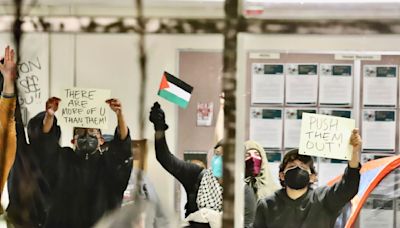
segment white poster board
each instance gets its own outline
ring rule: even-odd
[[[49,96],[49,38],[48,34],[24,34],[21,44],[21,58],[18,65],[18,69],[19,77],[17,83],[19,94],[19,100],[21,107],[26,108],[26,119],[28,120],[38,113],[45,110],[45,104]],[[4,56],[4,48],[8,45],[13,48],[14,48],[12,37],[10,33],[0,33],[0,56]]]
[[[251,108],[250,113],[250,140],[256,141],[266,148],[281,148],[282,146],[283,120],[282,109],[271,109],[255,108]]]
[[[105,101],[110,98],[110,91],[108,90],[97,89],[77,88],[65,88],[61,93],[61,101],[59,109],[57,113],[61,125],[76,127],[108,129],[108,118],[109,120],[108,112],[109,108],[107,103]]]
[[[286,96],[286,104],[303,105],[317,104],[318,88],[318,64],[287,64],[286,67],[286,88],[285,92]]]
[[[307,113],[303,113],[302,124],[301,128],[300,141],[299,154],[345,160],[351,160],[352,154],[352,147],[350,144],[350,138],[352,131],[355,127],[355,121],[352,119],[323,115]]]
[[[283,104],[284,100],[284,64],[271,64],[253,63],[252,66],[252,77],[251,100],[252,104],[259,103],[279,104]]]
[[[302,115],[304,112],[311,113],[316,113],[316,109],[306,109],[287,108],[285,111],[284,133],[284,147],[287,148],[297,148],[299,147],[300,137],[301,123]]]
[[[382,151],[395,151],[396,127],[396,111],[392,110],[363,110],[362,128],[363,146],[363,150]]]
[[[393,65],[364,65],[363,70],[363,78],[364,82],[363,91],[363,102],[364,106],[378,106],[395,107],[397,104],[397,86],[398,88],[397,79],[397,66]]]
[[[320,69],[319,102],[320,105],[342,105],[347,106],[352,104],[353,84],[353,76],[352,65],[346,64],[321,64]]]

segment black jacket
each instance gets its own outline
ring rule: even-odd
[[[39,167],[43,175],[49,190],[45,197],[46,211],[47,216],[43,227],[71,227],[84,228],[93,226],[105,213],[119,206],[122,200],[124,190],[125,190],[129,179],[132,167],[131,156],[131,141],[129,133],[127,139],[121,140],[117,128],[114,139],[110,142],[108,149],[101,154],[97,153],[87,160],[77,155],[70,147],[60,147],[58,142],[61,132],[55,118],[53,127],[49,133],[42,133],[44,113],[40,113],[29,122],[28,129],[28,133],[31,145]]]
[[[244,206],[244,228],[251,228],[253,224],[255,215],[257,198],[255,193],[252,187],[251,187],[247,184],[245,184],[244,187],[244,201],[245,199]]]
[[[197,211],[198,207],[196,202],[197,194],[202,176],[203,172],[203,168],[195,164],[181,160],[172,155],[169,149],[166,140],[164,136],[155,140],[155,144],[156,158],[161,165],[182,184],[185,189],[187,196],[187,202],[185,206],[185,217],[192,213]],[[197,223],[191,223],[191,228],[198,227],[209,227],[209,224]]]
[[[345,172],[341,180],[331,187],[321,187],[314,190],[310,188],[303,196],[295,200],[288,197],[285,189],[278,190],[273,196],[263,199],[258,202],[254,224],[254,228],[325,228],[334,227],[335,222],[342,208],[357,194],[360,177],[359,168],[352,168],[348,167]]]

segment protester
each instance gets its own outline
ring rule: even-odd
[[[360,158],[361,138],[358,132],[358,129],[354,129],[350,139],[350,143],[353,147],[352,159],[348,162],[348,166],[344,173],[342,179],[331,187],[321,187],[314,189],[310,186],[316,181],[317,174],[314,165],[312,157],[299,154],[297,149],[288,152],[284,157],[280,167],[279,177],[283,188],[277,191],[273,196],[263,199],[258,202],[254,224],[254,228],[274,228],[283,227],[287,228],[296,227],[304,228],[321,227],[334,227],[335,222],[342,208],[357,194],[360,178]]]
[[[16,71],[15,55],[14,50],[6,46],[4,59],[0,65],[0,81],[3,85],[0,100],[0,201],[3,194],[4,187],[15,158],[16,148],[16,129],[14,113],[15,113],[16,101],[15,89]],[[0,205],[0,215],[4,213],[3,205]]]
[[[268,160],[265,151],[261,145],[254,141],[246,141],[245,146],[245,209],[244,224],[245,228],[251,227],[254,220],[256,207],[256,203],[259,199],[263,199],[268,196],[272,195],[278,188],[278,187],[273,180],[268,164]]]
[[[100,148],[104,141],[100,129],[88,128],[74,128],[74,137],[72,141],[74,148],[59,146],[61,131],[54,114],[58,109],[60,99],[53,97],[46,102],[46,111],[40,113],[30,120],[28,127],[28,134],[32,149],[49,190],[46,200],[46,218],[42,227],[60,228],[65,227],[91,227],[106,213],[120,206],[131,172],[132,167],[131,156],[131,139],[123,116],[121,103],[116,99],[111,99],[106,101],[116,114],[118,121],[118,126],[115,131],[114,138],[106,149]]]
[[[187,202],[185,206],[185,219],[190,224],[186,227],[196,228],[199,227],[210,227],[212,228],[221,226],[222,210],[222,156],[223,154],[221,142],[214,147],[215,153],[212,159],[211,169],[205,169],[195,164],[178,159],[171,153],[168,147],[165,136],[165,131],[169,128],[165,121],[165,115],[159,104],[156,102],[151,109],[149,120],[154,124],[155,134],[155,145],[156,157],[159,163],[182,184],[185,189],[187,196]]]

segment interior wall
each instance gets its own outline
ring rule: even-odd
[[[121,99],[126,120],[131,131],[131,136],[134,140],[139,138],[138,110],[140,81],[137,46],[138,36],[119,34],[81,34],[77,35],[65,34],[52,34],[51,39],[51,72],[50,81],[51,95],[58,96],[60,89],[69,86],[73,86],[110,89],[113,96]],[[177,116],[178,110],[176,106],[157,96],[161,76],[164,71],[177,75],[177,54],[179,49],[222,50],[222,37],[217,35],[186,36],[182,35],[149,35],[146,39],[146,47],[148,52],[147,73],[148,78],[146,90],[146,100],[145,104],[146,116],[154,101],[159,101],[165,112],[167,123],[171,126],[167,133],[168,146],[172,152],[176,152],[177,132],[178,121]],[[164,207],[169,209],[174,208],[174,178],[165,171],[156,160],[154,150],[153,127],[150,122],[146,121],[146,131],[144,135],[148,140],[148,168],[148,175],[154,184]],[[103,132],[113,134],[116,118],[110,113],[111,117],[109,129]],[[62,135],[62,144],[69,146],[71,138],[69,133]],[[66,132],[72,132],[65,128]]]
[[[133,138],[137,138],[138,132],[137,109],[139,82],[139,68],[137,58],[137,37],[131,34],[127,35],[121,34],[116,35],[88,34],[51,34],[49,39],[50,51],[50,96],[58,96],[61,88],[74,85],[109,88],[115,96],[120,98],[123,102],[125,115]],[[398,45],[399,35],[339,36],[299,35],[258,35],[240,34],[238,40],[237,115],[237,147],[236,152],[237,164],[235,170],[235,175],[239,180],[243,179],[243,158],[242,143],[245,139],[245,130],[246,106],[246,58],[248,51],[262,50],[329,51],[400,51],[400,46]],[[154,101],[159,101],[165,110],[167,123],[171,126],[178,126],[177,107],[158,97],[157,92],[162,72],[165,70],[173,74],[179,75],[177,71],[177,51],[181,49],[222,50],[223,46],[222,36],[218,35],[150,35],[145,39],[148,53],[148,84],[146,90],[147,98],[145,104],[147,110],[149,110]],[[164,206],[169,212],[174,206],[174,178],[165,171],[155,159],[154,149],[153,130],[152,126],[147,122],[145,136],[149,140],[148,175],[153,182]],[[171,127],[167,132],[167,138],[171,151],[176,151],[177,135],[176,128]],[[236,198],[235,209],[243,207],[243,195],[239,194]],[[70,145],[70,132],[62,136],[62,145]],[[235,190],[242,193],[243,185],[241,181],[236,181]],[[236,219],[234,227],[241,227],[242,220]],[[236,210],[236,218],[241,218],[242,210]],[[115,124],[114,119],[110,122]],[[112,132],[111,127],[108,133]]]

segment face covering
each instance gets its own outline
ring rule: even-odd
[[[297,190],[305,188],[308,185],[310,181],[310,176],[309,172],[298,167],[291,169],[286,171],[285,176],[285,183],[289,188]]]
[[[246,176],[247,177],[252,176],[254,177],[259,175],[260,174],[262,161],[261,158],[252,156],[245,161],[246,174],[245,172]]]
[[[212,172],[214,176],[218,178],[222,178],[223,174],[223,163],[222,156],[220,155],[215,155],[212,157],[211,166]]]
[[[88,156],[97,150],[98,146],[98,141],[97,137],[88,135],[84,135],[86,136],[80,136],[77,140],[77,146],[76,151],[79,155],[84,156],[82,155],[86,156],[86,159],[88,159]]]

